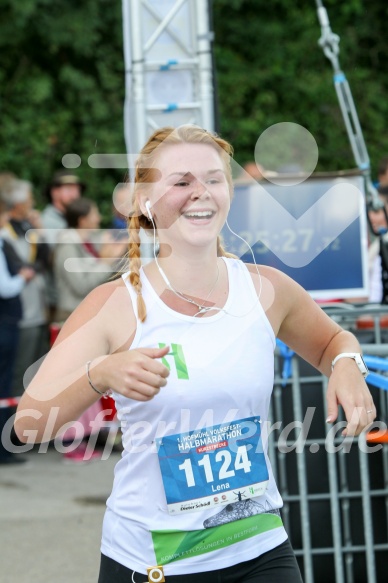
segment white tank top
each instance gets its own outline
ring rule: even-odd
[[[163,564],[165,576],[214,570],[252,559],[284,542],[287,537],[279,515],[282,502],[274,480],[267,454],[268,411],[273,385],[275,336],[260,303],[249,272],[240,260],[222,258],[228,267],[229,295],[223,310],[203,318],[183,315],[169,308],[157,295],[143,271],[141,275],[143,295],[148,310],[145,323],[137,322],[137,331],[131,348],[170,345],[170,352],[162,361],[171,369],[167,384],[152,401],[143,402],[132,400],[116,393],[114,397],[123,434],[124,452],[116,467],[112,493],[107,502],[101,549],[102,553],[133,570],[145,574],[150,567]],[[135,308],[136,296],[126,273],[123,277]],[[257,437],[261,429],[261,442]]]

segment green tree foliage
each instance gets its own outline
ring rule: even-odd
[[[326,171],[356,167],[332,80],[332,67],[317,43],[321,33],[314,0],[224,0],[214,0],[215,50],[218,76],[221,132],[235,144],[237,161],[241,162],[252,159],[256,142],[261,133],[274,123],[295,122],[307,128],[316,139],[319,149],[318,169]],[[388,6],[385,0],[370,2],[366,0],[324,0],[333,32],[340,36],[340,64],[349,81],[374,171],[380,157],[388,153],[388,142],[385,132],[388,109],[387,91],[388,87],[387,67],[388,49],[385,30],[388,17]]]
[[[60,168],[63,155],[75,152],[83,158],[79,173],[88,185],[88,195],[98,200],[103,214],[109,216],[112,190],[125,171],[96,170],[88,167],[87,160],[92,153],[120,153],[125,151],[123,135],[124,71],[122,37],[122,10],[120,0],[0,0],[0,171],[8,170],[33,181],[40,206],[45,202],[40,195],[53,171]],[[275,122],[290,121],[303,125],[314,135],[319,147],[319,169],[327,171],[355,166],[333,85],[331,66],[317,43],[320,33],[314,0],[212,0],[215,32],[215,58],[217,73],[221,133],[234,144],[237,160],[241,163],[252,158],[256,141],[262,132]],[[387,77],[388,48],[385,37],[388,8],[386,0],[343,0],[325,0],[333,31],[341,36],[340,62],[349,80],[374,169],[380,157],[388,152],[385,123],[388,118]]]
[[[62,168],[62,156],[68,153],[77,153],[83,160],[78,172],[88,185],[88,195],[99,200],[103,212],[109,215],[112,189],[123,176],[104,170],[91,169],[87,163],[88,156],[97,152],[121,153],[125,151],[123,135],[124,68],[122,46],[121,3],[100,0],[25,0],[18,2],[11,0],[0,0],[1,19],[0,24],[0,110],[1,114],[0,153],[0,170],[9,170],[34,182],[39,203],[45,203],[39,196],[54,170]]]

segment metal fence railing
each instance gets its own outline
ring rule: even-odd
[[[284,501],[282,515],[306,583],[386,583],[388,558],[388,445],[382,431],[373,440],[371,432],[355,439],[341,437],[342,428],[326,424],[327,413],[325,396],[327,387],[327,379],[298,357],[292,357],[290,376],[287,380],[282,375],[283,358],[278,354],[276,361],[274,394],[271,405],[271,415],[274,425],[269,437],[269,453],[278,485]],[[388,311],[373,309],[368,328],[364,327],[370,308],[336,309],[336,313],[331,315],[343,326],[355,332],[360,338],[364,354],[388,357],[388,344],[381,342],[387,334],[381,327],[381,319]],[[388,420],[388,391],[373,385],[371,389],[382,427],[386,427]],[[381,384],[386,387],[386,377]],[[340,416],[338,422],[345,421]]]

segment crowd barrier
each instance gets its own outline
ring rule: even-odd
[[[12,397],[8,398],[0,399],[0,409],[2,409],[12,407],[17,407],[18,403],[19,403],[20,397]]]
[[[387,583],[388,548],[388,445],[386,432],[366,433],[357,438],[343,439],[340,428],[334,436],[332,426],[324,422],[327,416],[326,393],[328,380],[298,357],[285,355],[278,350],[276,359],[274,392],[271,404],[271,423],[277,422],[269,437],[269,452],[275,475],[284,503],[282,517],[295,551],[305,583]],[[376,404],[378,417],[384,428],[388,421],[387,362],[384,357],[388,357],[387,331],[380,325],[388,313],[388,309],[377,306],[361,308],[340,307],[328,309],[330,316],[358,336],[364,353],[376,361],[374,384],[370,388]],[[289,366],[289,375],[283,372]],[[345,421],[341,415],[338,421]]]

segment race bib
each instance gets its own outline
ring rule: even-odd
[[[169,513],[175,514],[200,510],[262,495],[268,483],[268,472],[261,441],[261,417],[250,417],[244,419],[156,439],[158,456]]]

